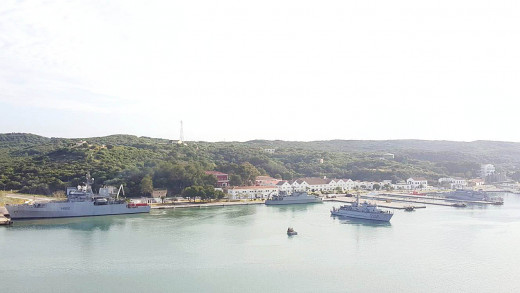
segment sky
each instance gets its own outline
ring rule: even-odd
[[[444,1],[388,0],[287,1],[281,0],[248,1],[238,0],[205,1],[19,1],[1,0],[0,5],[0,133],[25,132],[52,137],[86,137],[121,134],[178,139],[182,119],[185,140],[226,141],[242,141],[254,139],[274,139],[303,141],[337,139],[378,139],[493,140],[520,141],[520,118],[520,3],[516,1],[448,0]]]

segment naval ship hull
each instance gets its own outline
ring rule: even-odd
[[[355,211],[345,211],[340,210],[336,211],[331,211],[331,214],[335,216],[346,217],[362,219],[370,220],[379,221],[389,222],[393,215],[392,213],[370,213]]]
[[[30,219],[53,218],[80,217],[91,216],[114,215],[127,214],[148,213],[150,210],[150,206],[141,206],[123,203],[117,203],[102,205],[96,205],[91,201],[87,201],[83,202],[56,202],[29,204],[17,205],[5,205],[12,219]]]

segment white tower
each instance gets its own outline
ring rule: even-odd
[[[184,142],[183,126],[183,122],[181,119],[180,124],[180,138],[178,142],[178,144],[183,144]]]

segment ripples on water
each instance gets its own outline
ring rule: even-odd
[[[154,210],[148,215],[108,216],[83,218],[18,221],[11,227],[0,227],[0,287],[8,292],[36,291],[41,292],[73,291],[78,292],[165,292],[319,292],[424,292],[520,292],[518,260],[520,255],[520,195],[505,195],[505,206],[470,206],[464,209],[436,206],[429,206],[411,213],[396,210],[391,224],[344,218],[331,217],[329,211],[334,204],[328,203],[311,205],[273,206],[258,205],[166,210]],[[300,234],[289,238],[285,232],[290,225]]]

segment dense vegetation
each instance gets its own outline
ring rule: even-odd
[[[330,178],[350,178],[354,180],[377,180],[390,179],[394,181],[405,179],[411,176],[423,176],[433,181],[442,176],[477,177],[481,163],[494,163],[500,171],[507,172],[515,178],[520,176],[515,171],[520,164],[520,143],[483,141],[467,142],[403,140],[381,141],[325,141],[303,142],[270,141],[226,142],[211,143],[205,142],[189,142],[186,146],[162,139],[124,135],[77,139],[48,138],[30,134],[0,134],[0,190],[19,190],[26,193],[46,194],[82,183],[86,172],[90,171],[95,180],[95,190],[102,185],[124,185],[129,194],[136,196],[150,193],[153,188],[167,188],[175,194],[180,194],[186,187],[213,185],[216,178],[205,174],[204,170],[217,170],[231,174],[231,184],[236,185],[251,184],[256,176],[263,174],[284,179],[290,179],[306,176],[326,176]],[[395,160],[381,160],[381,155],[386,152],[395,153]],[[276,148],[275,154],[265,153],[263,148]]]

